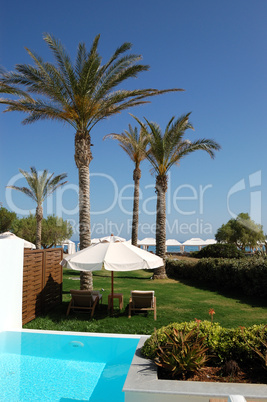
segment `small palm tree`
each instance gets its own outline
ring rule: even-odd
[[[37,203],[36,212],[36,219],[37,223],[36,228],[36,248],[41,250],[41,233],[42,229],[43,209],[42,205],[45,199],[50,195],[58,188],[64,185],[67,181],[61,182],[67,177],[66,173],[61,174],[54,177],[54,173],[48,176],[48,171],[44,170],[42,174],[39,177],[38,173],[34,167],[30,167],[31,172],[30,173],[20,169],[19,170],[25,178],[30,188],[25,187],[9,186],[8,187],[22,192],[28,196],[32,199]]]
[[[189,121],[190,112],[188,114],[179,118],[172,117],[166,127],[163,134],[158,124],[146,120],[147,125],[145,125],[136,118],[136,119],[147,134],[150,148],[146,157],[151,164],[156,177],[157,208],[156,223],[156,254],[165,260],[166,226],[166,193],[168,186],[168,172],[173,165],[178,165],[181,159],[187,155],[198,150],[205,150],[213,159],[215,155],[214,150],[220,150],[220,145],[214,141],[209,139],[201,139],[192,142],[183,138],[186,130],[194,128]],[[166,278],[165,266],[154,270],[154,278]]]
[[[132,225],[132,244],[137,246],[138,236],[139,210],[139,185],[141,177],[141,172],[140,165],[141,161],[146,158],[146,148],[148,143],[148,139],[145,131],[141,128],[139,134],[137,126],[133,128],[129,123],[129,131],[125,130],[123,134],[115,134],[115,133],[106,135],[104,139],[110,138],[118,141],[121,148],[127,153],[130,158],[134,163],[135,167],[133,172],[134,188],[133,214]]]
[[[90,204],[90,190],[89,167],[90,163],[93,158],[91,151],[91,131],[98,122],[129,108],[143,104],[148,102],[146,98],[172,91],[182,91],[182,89],[159,90],[155,89],[137,89],[133,90],[115,89],[130,78],[136,78],[138,74],[149,69],[148,65],[138,64],[142,57],[134,54],[125,54],[133,46],[129,43],[124,43],[113,54],[106,64],[102,64],[102,60],[98,51],[98,43],[101,35],[96,36],[89,52],[83,43],[79,44],[76,59],[74,65],[61,43],[50,35],[46,34],[44,39],[55,57],[56,63],[44,62],[41,57],[26,49],[35,65],[17,65],[15,72],[4,73],[0,71],[0,92],[17,95],[18,99],[0,99],[0,103],[8,105],[5,111],[20,111],[29,114],[22,124],[28,124],[43,119],[55,120],[70,124],[75,129],[75,161],[79,174],[79,215],[80,249],[87,247],[91,245]],[[89,289],[93,287],[93,278],[91,272],[80,272],[81,289]]]

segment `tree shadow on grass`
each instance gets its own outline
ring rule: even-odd
[[[67,275],[80,277],[80,271],[73,270],[71,269],[63,269],[63,275]]]
[[[143,270],[138,270],[136,271],[120,271],[114,272],[114,278],[128,279],[132,279],[141,280],[148,279],[153,276],[153,271]],[[111,278],[111,271],[107,271],[106,270],[102,271],[94,271],[93,274],[94,277],[100,277]],[[143,272],[144,276],[140,275],[140,271]]]
[[[127,280],[127,279],[131,280],[144,281],[149,281],[152,279],[153,271],[142,270],[138,270],[130,273],[126,271],[122,272],[114,272],[114,280],[124,279]],[[78,271],[69,270],[65,270],[64,274],[65,278],[69,280],[73,279],[73,288],[78,289],[79,289],[80,285],[78,281],[79,281],[80,276],[80,272]],[[110,287],[111,285],[111,273],[112,272],[103,270],[101,271],[94,271],[92,276],[98,279],[104,278],[102,279],[106,280],[110,280]],[[64,290],[63,289],[62,294],[69,294],[69,290]],[[140,276],[140,271],[142,271],[147,275],[141,276]],[[116,294],[116,289],[115,292]]]
[[[70,321],[75,320],[83,322],[89,322],[94,320],[97,321],[105,319],[109,317],[111,318],[128,317],[128,304],[123,310],[119,310],[119,308],[114,307],[113,313],[109,313],[107,304],[99,304],[96,309],[93,318],[90,317],[91,311],[87,312],[76,310],[70,312],[69,316],[66,316],[67,309],[70,302],[62,302],[62,304],[57,306],[46,314],[40,317],[46,318],[56,323],[60,323],[64,321]]]
[[[254,296],[245,295],[237,289],[233,290],[231,290],[223,288],[219,289],[214,287],[212,284],[203,283],[192,280],[179,278],[179,282],[185,285],[189,286],[193,288],[198,289],[209,291],[227,298],[235,299],[236,301],[238,298],[238,303],[250,305],[252,307],[258,307],[263,308],[267,307],[267,300],[263,298],[257,297],[259,298],[255,298]]]
[[[130,278],[132,278],[141,279],[147,277],[145,276],[149,276],[148,277],[153,275],[153,270],[140,269],[142,270],[126,271],[114,271],[114,274],[118,277],[127,277],[128,274]],[[110,271],[104,269],[97,271],[91,271],[93,274],[93,276],[103,277],[107,277],[111,275],[111,271]],[[70,269],[64,269],[63,272],[64,276],[73,276],[80,277],[80,271],[78,271]],[[140,276],[140,272],[147,275],[142,276]]]

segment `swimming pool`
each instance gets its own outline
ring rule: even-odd
[[[49,401],[57,402],[108,401],[117,402],[124,401],[123,386],[126,377],[140,337],[100,336],[73,334],[69,333],[19,332],[6,331],[0,333],[0,402]]]

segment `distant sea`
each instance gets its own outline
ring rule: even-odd
[[[167,252],[170,253],[179,253],[180,251],[180,247],[174,246],[168,246],[167,248]],[[198,251],[198,247],[196,246],[185,246],[185,252],[189,253],[194,251]],[[156,247],[154,246],[149,246],[148,249],[148,251],[152,251],[154,254],[156,250]],[[74,241],[75,245],[76,251],[80,251],[77,249],[79,242],[79,241]],[[64,250],[67,251],[67,246],[66,247],[65,245]],[[247,249],[246,248],[246,252],[248,252],[251,250]],[[265,247],[262,248],[265,250]]]
[[[167,248],[167,252],[174,253],[179,253],[180,251],[180,247],[174,246],[168,246]],[[198,251],[198,247],[196,246],[185,246],[185,252],[189,252],[188,253],[195,251]],[[155,253],[156,247],[154,246],[149,246],[148,249],[148,251],[153,251],[151,252]],[[78,251],[77,248],[79,241],[74,241],[76,249],[76,251]],[[67,249],[67,247],[64,248]]]

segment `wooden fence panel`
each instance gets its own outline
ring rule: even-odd
[[[22,321],[23,325],[42,313],[42,309],[41,294],[43,287],[43,253],[32,251],[25,250],[24,255],[23,278],[23,291],[22,314]]]
[[[61,264],[59,264],[63,257],[63,249],[52,248],[54,249],[40,250],[24,250],[23,286],[22,317],[22,323],[23,325],[49,310],[62,301],[62,288],[63,276]]]
[[[45,313],[58,304],[62,302],[62,278],[63,274],[62,271],[62,267],[59,263],[62,259],[62,249],[47,249],[45,255],[44,285],[43,294],[43,312]]]

